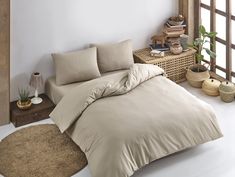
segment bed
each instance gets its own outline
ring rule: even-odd
[[[220,138],[222,136],[213,111],[211,107],[189,93],[184,89],[163,76],[163,72],[154,66],[140,65],[134,65],[130,71],[125,71],[108,75],[79,85],[73,88],[69,93],[64,96],[55,109],[50,115],[62,132],[67,132],[72,139],[78,144],[85,153],[88,160],[88,165],[93,177],[129,177],[138,169],[155,160],[176,152],[213,140]],[[158,73],[152,73],[155,69]]]
[[[221,132],[213,110],[211,106],[195,97],[180,86],[166,78],[163,70],[157,66],[148,64],[133,64],[133,60],[132,51],[129,46],[130,42],[128,41],[109,47],[102,45],[98,48],[98,63],[99,67],[94,65],[96,61],[96,48],[92,48],[81,53],[77,53],[58,55],[54,57],[57,66],[56,79],[50,78],[47,83],[47,91],[48,95],[53,101],[57,105],[50,116],[62,133],[67,133],[86,155],[88,162],[88,166],[93,177],[129,177],[137,170],[153,161],[182,150],[217,139],[223,136]],[[99,74],[98,70],[105,74]],[[80,61],[76,61],[80,56]],[[119,70],[114,72],[108,71]],[[92,60],[92,64],[88,63]]]

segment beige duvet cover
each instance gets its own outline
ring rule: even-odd
[[[153,65],[146,65],[136,64],[128,71],[111,75],[85,83],[75,88],[62,99],[55,109],[50,115],[62,132],[66,131],[85,153],[87,157],[90,170],[93,177],[129,177],[137,170],[147,164],[155,160],[178,151],[222,137],[216,118],[211,106],[193,96],[184,89],[169,80],[163,76],[163,70]]]

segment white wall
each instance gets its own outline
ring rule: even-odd
[[[53,52],[62,52],[85,48],[91,43],[108,42],[113,42],[128,39],[133,39],[135,49],[142,48],[148,45],[150,41],[149,38],[155,33],[160,32],[163,24],[168,17],[177,14],[178,10],[178,0],[97,0],[11,0],[11,57],[11,100],[17,99],[17,89],[23,85],[27,85],[31,73],[37,71],[43,74],[44,79],[54,74],[53,64],[50,55]]]

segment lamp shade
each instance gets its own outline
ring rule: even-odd
[[[41,86],[42,88],[43,83],[43,79],[41,74],[38,72],[34,72],[36,73],[32,73],[30,80],[30,83],[29,83],[31,87],[35,88],[36,89],[40,88]]]

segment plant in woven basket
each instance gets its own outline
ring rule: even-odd
[[[19,87],[18,92],[19,96],[19,100],[23,103],[29,101],[29,95],[30,93],[28,89],[26,88],[22,88],[20,89]]]
[[[203,51],[204,51],[212,58],[216,58],[216,53],[209,49],[210,48],[205,47],[205,44],[209,43],[210,45],[210,46],[214,47],[214,44],[210,42],[210,39],[212,39],[214,40],[217,34],[217,32],[207,32],[204,26],[202,25],[200,25],[199,30],[199,35],[200,37],[195,39],[193,42],[193,45],[191,45],[193,48],[197,50],[196,56],[197,62],[199,65],[204,58]],[[198,66],[197,71],[194,72],[204,72],[200,70],[200,66]]]
[[[28,88],[22,88],[20,89],[19,87],[18,92],[19,96],[19,100],[17,101],[17,105],[19,109],[25,110],[30,108],[32,104],[30,99],[29,96],[30,92]]]
[[[187,72],[186,77],[189,83],[194,87],[196,87],[201,88],[204,81],[205,80],[211,77],[210,76],[208,69],[208,68],[203,65],[201,65],[201,62],[204,58],[203,51],[205,51],[211,58],[215,58],[216,57],[216,53],[212,51],[204,45],[209,44],[211,45],[209,46],[214,46],[214,44],[210,42],[209,38],[210,39],[215,39],[215,38],[217,34],[216,32],[207,32],[204,26],[202,25],[199,27],[199,31],[200,37],[195,39],[193,42],[193,45],[190,46],[197,50],[196,56],[197,62],[198,63],[188,68]]]

